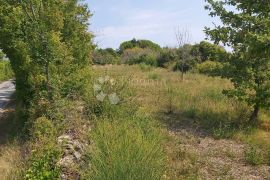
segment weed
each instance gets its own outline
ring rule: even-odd
[[[245,158],[248,163],[255,166],[256,165],[258,165],[265,164],[267,159],[267,154],[264,150],[260,148],[255,146],[252,146],[246,150],[245,153]]]
[[[149,73],[148,76],[148,78],[152,80],[156,80],[160,79],[160,76],[156,73]]]

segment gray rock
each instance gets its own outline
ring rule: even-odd
[[[75,151],[77,152],[74,152],[74,156],[78,162],[81,158],[82,156],[79,152]]]
[[[74,157],[71,155],[64,157],[61,159],[60,160],[57,164],[61,167],[70,167],[74,166]]]

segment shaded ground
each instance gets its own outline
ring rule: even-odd
[[[179,178],[211,179],[228,179],[251,180],[257,180],[270,179],[270,166],[265,165],[255,166],[249,165],[245,160],[245,151],[248,147],[247,145],[233,140],[225,139],[217,140],[207,134],[189,123],[187,119],[179,121],[179,115],[168,115],[164,116],[164,120],[168,125],[168,129],[171,139],[170,143],[168,143],[167,150],[170,156],[171,168],[170,177]],[[177,123],[169,123],[171,122],[179,122]]]
[[[16,139],[11,138],[11,137],[14,133],[14,127],[12,126],[16,125],[13,123],[15,106],[14,96],[13,95],[15,91],[15,86],[12,80],[8,81],[7,81],[0,84],[0,179],[17,179],[18,169],[18,168],[22,161],[21,158],[21,148],[20,143],[16,142]]]
[[[15,90],[15,86],[13,82],[13,81],[9,80],[11,81],[7,81],[0,84],[0,145],[5,143],[7,141],[8,137],[9,128],[11,123],[10,124],[10,119],[12,119],[12,113],[14,110],[14,105],[12,95],[14,94]]]

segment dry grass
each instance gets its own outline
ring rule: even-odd
[[[0,167],[0,179],[2,180],[19,179],[21,176],[23,164],[23,151],[22,153],[23,146],[18,138],[16,138],[17,133],[18,126],[17,128],[18,123],[14,122],[15,116],[14,118],[15,112],[14,101],[12,100],[5,109],[3,109],[0,113]]]
[[[11,143],[13,144],[2,146],[0,146],[1,147],[0,156],[0,175],[1,179],[5,180],[8,179],[17,179],[19,175],[20,177],[21,172],[22,162],[23,162],[21,156],[21,148],[20,146],[15,144],[16,143]]]
[[[250,110],[248,106],[235,100],[227,98],[222,92],[223,89],[233,88],[231,84],[228,80],[215,77],[209,77],[197,74],[186,74],[182,82],[180,74],[163,69],[143,68],[139,66],[122,66],[112,66],[94,67],[95,71],[112,76],[120,76],[129,77],[129,84],[136,92],[136,101],[139,102],[141,111],[150,114],[155,118],[162,121],[166,131],[167,129],[168,139],[166,148],[168,159],[168,170],[166,174],[166,179],[184,179],[189,178],[193,179],[209,177],[210,178],[238,178],[243,174],[247,178],[254,177],[261,178],[270,177],[269,166],[264,166],[256,168],[245,163],[245,150],[249,147],[241,142],[247,143],[252,146],[258,144],[262,147],[270,150],[270,134],[269,130],[270,124],[270,120],[269,115],[265,112],[261,113],[261,127],[251,131],[246,130],[247,120],[250,114]],[[185,135],[177,133],[189,127],[194,135],[189,134]],[[206,150],[212,151],[210,154],[205,152],[203,148],[196,152],[196,148],[201,145],[208,144]],[[226,140],[222,141],[216,140],[216,138],[230,138],[242,141],[230,141]],[[184,148],[187,140],[187,145],[193,144],[191,148]],[[206,135],[211,137],[205,139]],[[220,150],[223,148],[227,149],[224,151]]]

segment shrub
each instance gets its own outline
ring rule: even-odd
[[[225,65],[223,63],[211,61],[206,61],[200,64],[197,64],[196,68],[198,71],[200,73],[212,76],[222,76],[222,73],[223,75]]]
[[[158,51],[157,52],[161,50],[161,47],[157,44],[151,41],[147,40],[138,40],[134,39],[129,41],[124,42],[120,45],[119,50],[120,54],[122,54],[125,50],[129,49],[138,48],[146,49],[150,49],[154,51]]]
[[[33,123],[31,131],[32,137],[32,141],[30,141],[30,147],[31,151],[29,155],[29,158],[26,163],[24,179],[30,180],[33,179],[59,179],[61,171],[57,164],[58,160],[61,158],[62,152],[60,148],[56,143],[56,128],[54,123],[50,120],[45,117],[41,117],[36,119]]]
[[[24,179],[29,180],[36,179],[40,180],[51,179],[59,179],[60,175],[60,168],[56,166],[57,160],[60,159],[60,155],[61,155],[60,151],[55,148],[54,146],[49,147],[51,146],[46,145],[47,149],[43,149],[43,150],[34,151],[28,163],[30,164],[30,165],[25,174]]]
[[[192,48],[192,55],[198,59],[198,61],[203,62],[207,61],[208,60],[218,62],[224,62],[228,59],[229,55],[229,53],[227,53],[224,47],[214,44],[204,41],[203,41],[198,44],[194,45]]]
[[[157,66],[165,68],[167,68],[170,63],[178,61],[177,60],[177,54],[175,49],[163,49],[161,52],[161,53],[158,59],[157,60]]]
[[[143,63],[147,65],[156,66],[157,64],[157,60],[159,56],[159,53],[150,49],[134,48],[132,49],[128,49],[123,52],[122,57],[122,63],[132,65],[137,64],[141,64]]]
[[[267,163],[268,157],[269,159],[267,152],[261,148],[258,147],[253,145],[254,146],[252,146],[245,151],[245,158],[248,163],[255,166],[255,165],[259,165]]]
[[[119,64],[120,62],[120,58],[118,54],[112,49],[110,48],[106,49],[99,49],[94,51],[93,56],[93,60],[94,64],[104,65],[107,64]]]
[[[45,117],[41,117],[39,118],[35,121],[33,125],[33,129],[32,131],[33,137],[37,138],[38,139],[45,137],[47,138],[50,137],[55,134],[55,129],[53,124],[52,121],[49,120]]]

